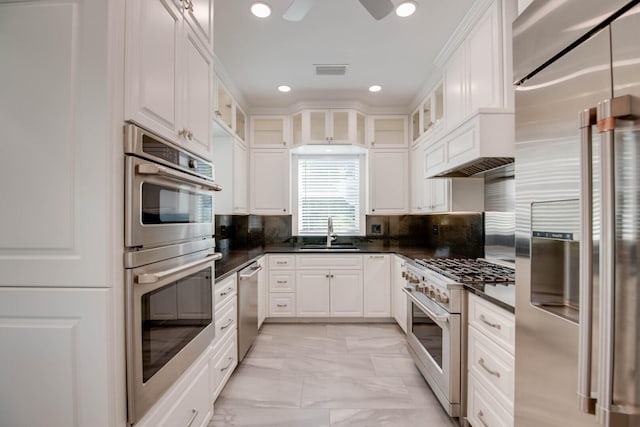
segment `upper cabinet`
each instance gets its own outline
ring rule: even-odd
[[[376,149],[369,152],[369,164],[370,208],[368,213],[380,215],[397,214],[406,214],[409,209],[408,160],[408,153],[406,149],[395,149],[397,150],[385,149],[380,150]]]
[[[444,92],[443,83],[439,83],[436,87],[418,107],[411,116],[411,139],[413,143],[417,143],[420,138],[426,133],[436,133],[443,128],[442,124],[444,116]]]
[[[211,50],[203,42],[190,25],[185,24],[184,10],[170,0],[148,0],[150,1],[128,3],[126,40],[125,107],[125,119],[136,123],[196,153],[210,160],[212,151],[210,114],[213,73],[213,62]]]
[[[182,8],[188,24],[190,25],[201,41],[206,47],[208,51],[213,52],[213,37],[214,33],[213,29],[214,21],[214,0],[175,0],[178,5]]]
[[[387,115],[383,116],[369,116],[370,130],[370,143],[371,148],[394,148],[407,146],[407,117],[402,115]]]
[[[258,148],[285,148],[291,146],[291,139],[289,129],[289,117],[282,115],[270,115],[268,116],[252,116],[250,122],[251,146]],[[301,125],[301,120],[298,119],[298,124]]]
[[[216,78],[216,87],[213,107],[215,119],[233,133],[235,121],[234,120],[234,102],[230,93],[220,81]]]
[[[354,110],[303,110],[301,113],[301,134],[300,143],[305,144],[358,144],[358,112]]]
[[[284,215],[290,213],[290,177],[289,173],[290,167],[289,150],[285,149],[252,149],[250,155],[250,213],[258,215]]]

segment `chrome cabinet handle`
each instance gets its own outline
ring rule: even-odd
[[[383,255],[369,255],[370,259],[384,259],[385,256]]]
[[[220,328],[222,330],[223,330],[229,327],[233,324],[233,319],[228,319],[228,323]]]
[[[289,282],[287,281],[277,280],[276,283],[279,284],[286,284]]]
[[[144,163],[137,165],[137,173],[141,175],[159,175],[182,183],[187,182],[193,184],[198,185],[213,191],[221,191],[222,187],[219,185],[203,179],[173,170],[170,168],[164,166],[148,163]]]
[[[262,270],[262,266],[257,265],[259,266],[253,268],[251,273],[247,275],[242,274],[240,275],[239,276],[240,280],[245,280],[249,279],[253,277],[257,274]]]
[[[488,427],[488,425],[484,419],[484,414],[482,410],[481,410],[477,412],[477,417],[484,427]]]
[[[498,330],[501,330],[501,325],[497,323],[493,323],[487,320],[484,315],[480,315],[479,319],[484,323],[489,326]]]
[[[190,0],[186,1],[187,5],[185,9],[191,12],[192,13],[194,13],[194,6],[192,1]]]
[[[192,410],[192,414],[187,424],[186,423],[186,427],[190,427],[193,423],[197,417],[199,412],[197,409],[193,408]]]
[[[193,133],[190,129],[186,135],[187,139],[192,140],[193,138]]]
[[[222,297],[226,296],[227,295],[233,291],[235,289],[231,287],[228,287],[225,291],[220,293],[219,295]]]
[[[327,273],[325,277],[327,278],[330,278],[330,275],[328,274]]]
[[[221,372],[223,372],[230,368],[233,364],[234,363],[234,359],[231,357],[228,358],[229,362],[225,367],[220,369]]]
[[[276,264],[279,265],[287,265],[287,262],[285,261],[277,261]]]
[[[148,284],[155,283],[165,278],[170,276],[175,275],[181,272],[215,260],[218,260],[222,258],[222,253],[215,253],[211,254],[200,260],[196,261],[167,270],[156,273],[150,273],[142,274],[137,276],[137,284]]]
[[[215,110],[214,112],[215,116],[220,117],[221,117],[222,114],[221,113],[219,110]]]
[[[495,371],[487,367],[483,358],[480,358],[478,362],[479,365],[487,372],[491,375],[496,376],[494,377],[500,378],[501,376],[500,372]]]
[[[287,304],[277,304],[277,307],[282,308],[284,308],[288,306]]]

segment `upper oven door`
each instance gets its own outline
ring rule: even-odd
[[[125,218],[125,246],[130,247],[152,247],[204,237],[211,237],[214,233],[213,217],[214,213],[214,191],[220,190],[216,184],[171,168],[131,156],[126,156],[126,170],[125,195],[126,199]]]

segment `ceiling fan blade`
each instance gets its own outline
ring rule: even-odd
[[[359,0],[362,5],[376,20],[380,20],[385,17],[394,10],[394,6],[391,0]]]
[[[293,0],[288,8],[283,15],[283,19],[288,21],[297,22],[302,20],[306,15],[314,4],[315,0]]]

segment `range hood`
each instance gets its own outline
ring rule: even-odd
[[[483,173],[513,163],[515,158],[511,157],[481,157],[467,163],[457,166],[453,169],[447,170],[435,175],[435,177],[468,177]]]

